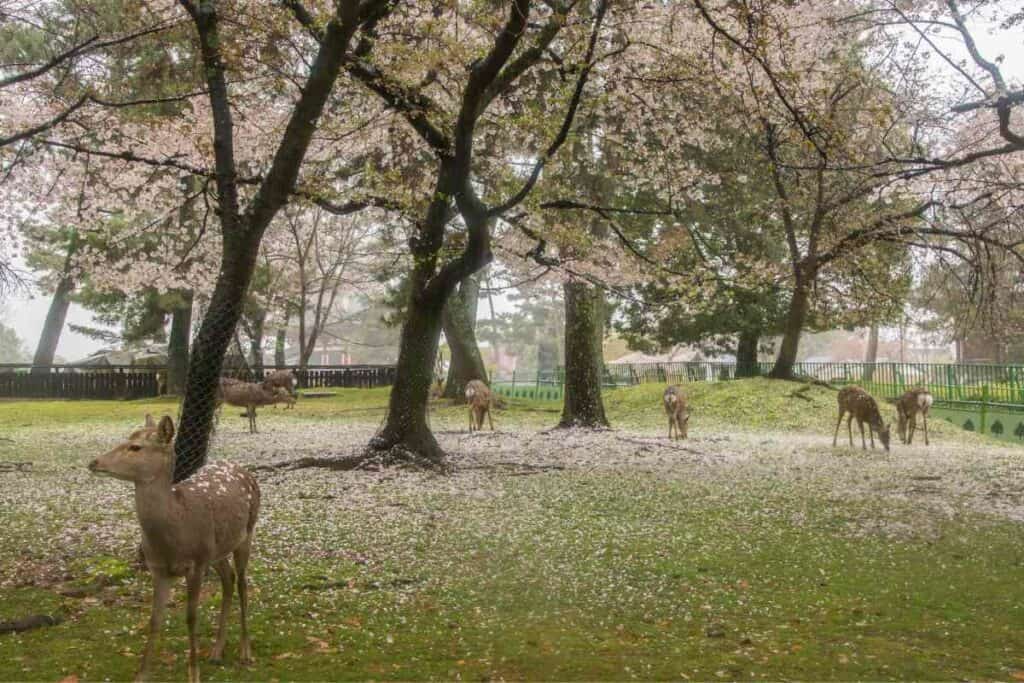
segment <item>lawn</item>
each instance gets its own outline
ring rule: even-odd
[[[337,472],[323,469],[257,470],[265,496],[252,565],[254,666],[237,667],[235,621],[224,665],[202,664],[208,680],[437,679],[1024,679],[1024,451],[935,421],[931,447],[894,445],[891,453],[831,446],[836,394],[825,388],[759,380],[688,386],[693,408],[688,442],[669,443],[656,384],[608,392],[607,405],[614,432],[550,431],[560,412],[558,404],[517,401],[495,414],[497,433],[467,434],[465,408],[435,405],[430,419],[457,470],[448,477],[412,472]],[[57,615],[60,625],[0,637],[0,680],[125,679],[134,673],[148,615],[149,579],[129,566],[137,536],[129,488],[121,482],[91,477],[83,465],[151,413],[175,412],[173,402],[0,402],[0,461],[31,461],[30,471],[0,472],[0,621],[32,614]],[[226,410],[214,440],[214,454],[258,467],[310,454],[347,454],[366,442],[383,418],[387,395],[383,390],[346,390],[331,398],[300,401],[296,411],[263,410],[259,436],[246,434],[245,421]],[[184,680],[186,646],[182,591],[177,591],[162,643],[157,678]],[[201,617],[207,646],[218,599],[212,579]]]

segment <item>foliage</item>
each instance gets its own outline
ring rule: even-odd
[[[28,361],[32,357],[23,342],[18,336],[13,328],[0,323],[0,363],[15,363]]]

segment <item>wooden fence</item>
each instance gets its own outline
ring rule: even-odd
[[[156,397],[162,394],[166,383],[167,368],[163,366],[106,366],[98,367],[58,365],[41,367],[19,364],[0,364],[0,399],[135,399]],[[345,366],[309,366],[304,369],[294,366],[286,367],[295,373],[300,388],[307,389],[329,388],[368,388],[393,385],[395,375],[395,366],[373,365],[349,365]],[[224,375],[259,382],[265,374],[280,368],[266,368],[253,370],[225,369]]]

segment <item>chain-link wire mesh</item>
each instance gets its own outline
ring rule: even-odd
[[[184,392],[178,415],[178,427],[175,442],[175,482],[193,475],[206,461],[215,429],[222,428],[221,418],[234,429],[236,415],[246,419],[246,428],[251,434],[260,431],[258,412],[268,406],[284,405],[286,409],[294,409],[300,397],[299,389],[346,387],[368,388],[392,385],[396,369],[389,365],[339,365],[331,366],[299,365],[265,366],[260,352],[251,351],[252,358],[248,358],[240,337],[238,317],[229,306],[208,308],[192,341]],[[257,343],[249,348],[262,348]]]

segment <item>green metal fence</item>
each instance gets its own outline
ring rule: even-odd
[[[1024,441],[1024,365],[909,363],[816,362],[796,364],[796,376],[815,379],[837,386],[859,384],[880,399],[895,399],[908,389],[919,386],[928,388],[935,399],[934,413],[969,430],[983,432],[1018,443]],[[760,363],[741,367],[734,363],[700,362],[610,364],[605,366],[603,386],[607,389],[652,382],[668,384],[692,382],[716,382],[769,374],[774,363]],[[514,373],[493,379],[496,392],[507,397],[542,400],[562,401],[565,373],[559,368],[549,372]]]

